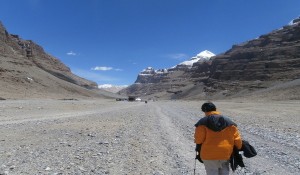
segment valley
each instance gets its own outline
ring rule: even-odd
[[[151,174],[155,175],[172,174],[193,174],[195,153],[193,140],[194,124],[203,116],[200,107],[204,101],[151,101],[146,104],[141,102],[117,102],[113,100],[6,100],[0,102],[0,174],[118,174]],[[219,111],[223,114],[230,117],[237,123],[243,139],[247,140],[254,146],[258,153],[256,157],[248,159],[244,158],[246,168],[237,170],[234,174],[261,174],[265,175],[284,174],[289,175],[300,173],[300,137],[299,133],[300,129],[299,121],[300,101],[277,101],[270,103],[266,101],[255,101],[229,100],[227,101],[214,101]],[[205,174],[204,166],[197,161],[196,168],[196,174]]]

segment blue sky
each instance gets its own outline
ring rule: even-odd
[[[145,68],[150,66],[156,69],[169,68],[196,55],[204,50],[208,50],[216,54],[220,54],[231,48],[232,44],[237,44],[252,39],[288,24],[293,19],[300,16],[300,0],[294,0],[0,0],[0,20],[10,33],[19,35],[24,39],[30,39],[43,47],[47,53],[59,59],[71,69],[73,73],[93,81],[99,84],[130,85],[136,80],[137,74]]]

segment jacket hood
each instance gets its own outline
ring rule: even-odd
[[[205,117],[199,120],[195,125],[197,127],[201,125],[204,125],[210,129],[216,132],[217,132],[221,131],[227,127],[232,125],[237,126],[234,122],[229,119],[228,117],[220,115],[212,115]]]

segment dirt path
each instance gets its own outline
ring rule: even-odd
[[[141,103],[133,103],[109,101],[57,101],[53,100],[33,101],[4,101],[0,103],[0,174],[11,174],[15,175],[24,174],[129,174],[152,174],[156,175],[169,174],[194,174],[194,145],[193,141],[194,125],[203,115],[200,111],[201,102],[186,102],[172,101]],[[300,110],[298,102],[274,103],[264,107],[258,103],[220,102],[216,102],[221,112],[232,117],[238,124],[243,137],[252,143],[258,151],[258,156],[250,159],[244,158],[247,168],[238,170],[233,174],[261,174],[265,175],[284,174],[300,174],[300,137],[299,130]],[[205,174],[204,166],[197,161],[196,174]],[[275,114],[271,112],[277,109],[280,105],[285,105],[285,109],[279,111]],[[238,110],[229,110],[236,106]],[[286,120],[292,116],[293,120]]]

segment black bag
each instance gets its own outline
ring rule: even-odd
[[[257,155],[257,153],[253,146],[249,144],[249,142],[245,140],[242,140],[242,146],[241,151],[243,151],[243,155],[247,158],[249,158],[253,157]]]
[[[238,166],[243,167],[245,167],[243,160],[243,158],[241,154],[239,154],[239,150],[234,146],[232,156],[231,154],[230,160],[230,164],[232,171],[235,171],[236,170]]]
[[[230,158],[230,165],[232,170],[235,171],[238,166],[243,167],[245,167],[243,160],[243,158],[241,154],[239,154],[239,151],[243,151],[243,155],[247,158],[249,158],[253,157],[257,155],[257,153],[253,146],[248,143],[250,142],[243,140],[242,141],[242,148],[239,150],[234,146],[233,152]]]

